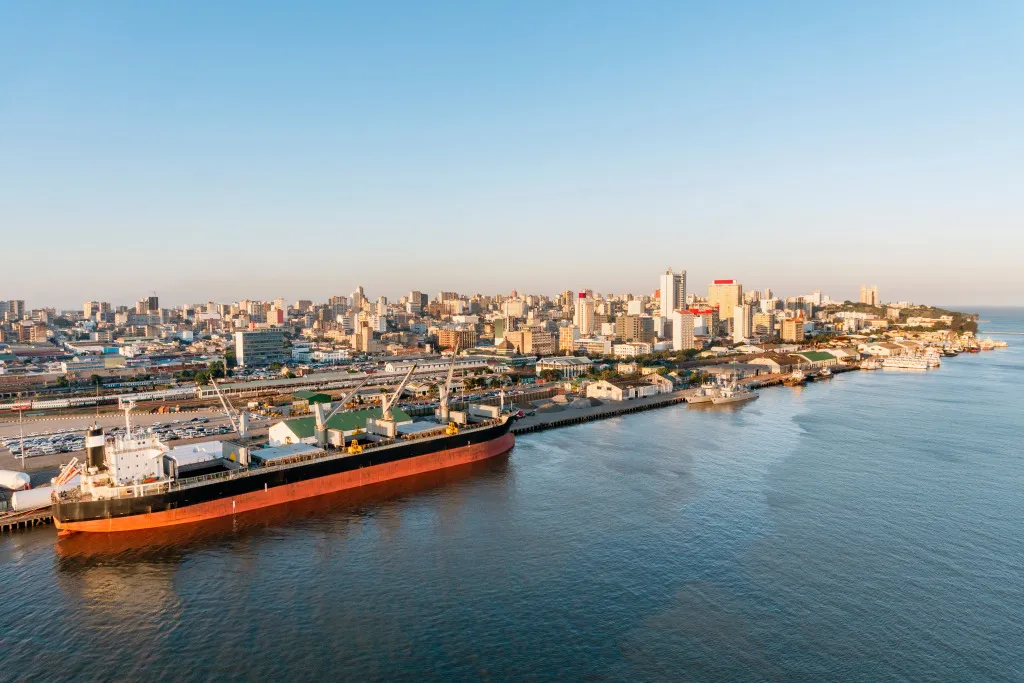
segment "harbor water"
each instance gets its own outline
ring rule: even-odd
[[[1010,348],[946,359],[938,370],[853,372],[802,388],[766,388],[757,402],[716,408],[678,406],[520,437],[512,454],[492,462],[189,529],[115,538],[72,537],[58,542],[51,527],[0,536],[0,680],[290,680],[301,674],[329,680],[909,680],[1020,681],[1024,673],[1024,336],[999,336]],[[983,332],[1024,331],[1024,309],[982,310]]]

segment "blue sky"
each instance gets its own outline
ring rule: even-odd
[[[836,298],[855,298],[861,282],[878,283],[884,298],[951,303],[1019,303],[1024,294],[1024,129],[1024,4],[1013,2],[642,2],[390,3],[0,2],[0,298],[25,298],[31,305],[77,306],[83,298],[127,302],[156,290],[166,304],[251,297],[323,298],[364,285],[369,295],[397,296],[411,289],[556,292],[568,288],[649,292],[666,266],[688,269],[691,292],[717,277],[736,277],[746,285],[795,295],[819,288]]]

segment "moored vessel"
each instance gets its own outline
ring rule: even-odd
[[[53,521],[62,535],[77,532],[109,533],[189,524],[478,461],[507,453],[514,446],[513,418],[496,406],[473,406],[466,412],[447,411],[447,382],[436,421],[397,424],[391,410],[412,373],[411,369],[392,397],[384,401],[377,417],[367,417],[365,430],[329,444],[325,425],[332,414],[325,415],[321,405],[316,405],[316,443],[293,443],[259,449],[252,447],[243,427],[237,440],[224,441],[220,457],[188,463],[151,434],[132,430],[129,422],[124,436],[107,440],[99,426],[88,431],[86,461],[81,466],[79,486],[62,492],[56,485],[76,474],[75,460],[55,479]],[[338,409],[346,404],[348,397],[339,402]]]
[[[929,367],[928,361],[922,356],[912,355],[888,357],[882,360],[882,367],[888,369],[898,369],[927,370]]]
[[[757,392],[751,390],[744,386],[733,383],[732,385],[721,388],[719,395],[712,399],[712,404],[717,405],[742,402],[757,399],[759,395]]]
[[[720,388],[715,382],[704,382],[701,386],[693,395],[687,397],[686,401],[691,404],[710,403],[716,396],[720,395]]]
[[[800,386],[806,384],[807,380],[806,374],[798,368],[794,370],[791,374],[783,378],[783,384],[786,386]]]

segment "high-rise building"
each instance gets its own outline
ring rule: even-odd
[[[686,308],[686,270],[674,273],[670,267],[660,278],[659,287],[660,306],[659,315],[670,320],[674,311]]]
[[[558,353],[566,352],[571,354],[575,351],[576,343],[580,338],[580,333],[579,328],[574,325],[562,325],[558,331]]]
[[[695,348],[694,331],[695,315],[686,310],[675,310],[672,315],[672,336],[673,350],[680,351]]]
[[[83,304],[83,317],[88,320],[94,319],[94,316],[100,312],[100,302],[86,301]]]
[[[6,302],[7,304],[7,309],[8,317],[13,320],[23,318],[25,314],[25,300],[10,300]]]
[[[872,306],[879,306],[880,304],[877,285],[874,285],[869,288],[867,285],[862,285],[860,289],[860,303]]]
[[[642,342],[649,343],[653,342],[655,336],[654,321],[650,316],[628,315],[621,315],[616,318],[614,325],[614,333],[617,339],[623,342]]]
[[[752,323],[753,335],[760,337],[770,337],[774,336],[774,315],[767,313],[761,312],[759,313],[754,313]]]
[[[357,285],[356,290],[351,295],[350,299],[352,308],[356,311],[361,311],[367,302],[363,286],[361,285]]]
[[[719,308],[692,308],[688,311],[696,316],[695,323],[695,327],[702,328],[702,333],[711,336],[717,336],[720,325]]]
[[[505,340],[511,343],[521,355],[554,355],[556,348],[556,341],[553,334],[543,329],[525,329],[518,331],[506,333]]]
[[[744,303],[735,305],[733,309],[733,332],[732,336],[734,343],[739,343],[751,337],[752,335],[752,305]]]
[[[593,299],[589,297],[585,291],[581,291],[578,295],[575,311],[574,320],[574,325],[579,328],[581,335],[587,337],[591,336],[595,328],[595,303]]]
[[[713,307],[718,306],[720,320],[725,321],[732,320],[734,307],[742,303],[743,290],[741,284],[731,279],[716,279],[709,286],[709,295],[708,306]]]
[[[285,351],[283,331],[278,330],[257,330],[255,331],[239,331],[235,333],[236,357],[239,366],[257,366],[268,365],[275,362],[284,362],[287,357]]]
[[[478,342],[478,336],[474,327],[469,325],[464,326],[443,328],[438,330],[438,346],[441,348],[449,348],[453,349],[457,347],[461,350],[476,347]]]
[[[804,340],[804,319],[800,317],[798,318],[787,318],[783,321],[782,328],[782,332],[781,336],[783,341],[792,342],[798,342]]]

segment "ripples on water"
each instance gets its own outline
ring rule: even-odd
[[[474,679],[1020,680],[1024,671],[1024,560],[1021,450],[1024,348],[1010,337],[1013,348],[954,359],[932,373],[852,373],[801,390],[767,389],[756,402],[729,411],[673,408],[524,437],[508,458],[183,531],[104,539],[72,537],[55,544],[51,529],[0,538],[0,679],[291,679],[301,672],[332,679]],[[1024,329],[1018,316],[1003,329]]]

